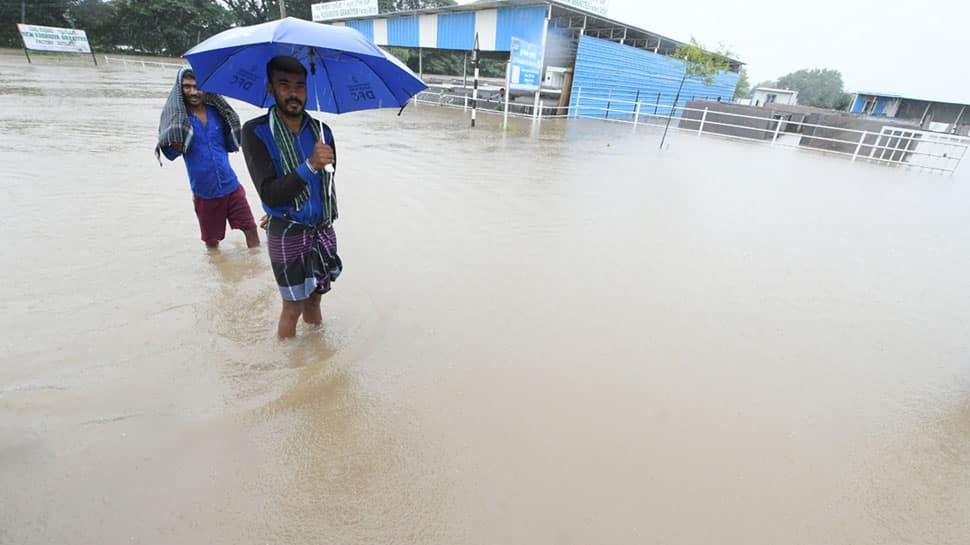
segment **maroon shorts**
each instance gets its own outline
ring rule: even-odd
[[[247,230],[256,229],[256,225],[242,184],[233,193],[214,199],[204,199],[193,195],[194,208],[199,222],[202,240],[207,242],[224,240],[227,220],[231,229]]]

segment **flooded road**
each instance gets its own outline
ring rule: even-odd
[[[280,303],[264,248],[250,251],[237,231],[213,254],[200,241],[182,161],[159,166],[152,154],[159,113],[176,71],[45,61],[28,67],[20,51],[0,53],[0,156],[3,178],[0,302],[0,543],[471,544],[964,544],[970,533],[970,177],[964,164],[956,177],[939,177],[761,145],[675,133],[669,150],[657,152],[657,132],[582,120],[515,124],[503,133],[498,116],[482,116],[474,131],[463,112],[424,107],[326,117],[339,143],[341,215],[336,227],[346,270],[324,300],[324,324],[282,344],[274,338]],[[230,157],[256,211],[258,202],[240,153]],[[254,107],[233,102],[244,120],[260,114]]]

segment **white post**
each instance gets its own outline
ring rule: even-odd
[[[536,91],[534,100],[533,115],[533,119],[539,118],[538,117],[538,108],[541,101],[540,100],[540,92]]]
[[[506,65],[506,72],[505,89],[506,89],[504,97],[505,102],[504,107],[504,113],[503,128],[507,129],[508,124],[509,106],[509,101],[511,93],[510,81],[511,75],[511,60],[509,60]]]
[[[705,107],[705,108],[702,114],[702,119],[701,119],[698,131],[698,135],[701,135],[706,121],[706,118],[708,114],[708,107]]]
[[[467,111],[468,105],[468,100],[467,89],[464,93],[464,100],[463,107],[463,111]]]
[[[777,123],[772,140],[773,145],[776,142],[779,135],[782,124],[782,118],[779,117],[777,120]]]
[[[541,122],[544,106],[544,101],[540,101],[539,105],[537,121]]]
[[[478,35],[476,32],[474,46],[472,54],[472,58],[474,69],[474,78],[472,96],[471,126],[473,129],[476,125],[476,116],[477,108],[478,90],[479,68],[480,61],[479,56],[479,46]]]
[[[641,102],[637,100],[635,107],[633,126],[635,130],[636,129],[641,109]]]
[[[867,131],[863,131],[859,141],[855,149],[852,157],[852,161],[855,161],[860,151],[865,139],[867,135]]]
[[[580,106],[582,90],[581,87],[577,87],[577,94],[574,108],[573,113],[573,117],[577,119],[578,115]]]

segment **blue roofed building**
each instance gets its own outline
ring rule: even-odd
[[[540,93],[546,98],[555,98],[561,106],[568,106],[581,115],[593,114],[609,103],[614,117],[633,116],[636,101],[648,104],[652,111],[655,103],[671,106],[684,72],[684,63],[672,56],[683,42],[608,18],[608,0],[483,0],[472,4],[349,17],[332,16],[317,21],[353,27],[381,46],[471,51],[477,34],[481,51],[510,52],[513,37],[535,44],[542,53]],[[730,70],[717,75],[712,85],[693,77],[686,81],[678,103],[680,107],[693,99],[732,101],[742,62],[729,58]]]
[[[913,98],[889,93],[866,91],[859,91],[854,95],[850,105],[849,112],[870,116],[878,116],[915,122],[924,130],[962,135],[966,136],[970,130],[970,101],[962,102],[956,99],[945,101]]]

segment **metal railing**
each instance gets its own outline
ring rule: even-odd
[[[188,65],[185,63],[170,63],[155,61],[149,61],[135,58],[121,57],[110,57],[106,55],[103,58],[106,65],[121,65],[125,68],[132,66],[144,68],[148,67],[159,68],[180,68]]]
[[[578,89],[571,106],[546,106],[541,100],[539,105],[510,102],[509,116],[537,120],[556,118],[586,118],[632,125],[634,129],[643,125],[654,126],[663,125],[671,112],[673,119],[669,130],[765,143],[772,145],[818,152],[877,163],[951,175],[955,172],[970,146],[970,138],[892,125],[890,119],[879,130],[859,129],[843,126],[810,123],[793,117],[807,117],[808,113],[792,112],[776,112],[770,117],[730,112],[710,107],[695,108],[658,102],[620,100],[607,93],[605,97]],[[427,90],[415,96],[415,103],[467,109],[471,107],[471,97],[440,88]],[[487,114],[504,114],[504,102],[478,98],[478,111]]]
[[[637,126],[643,124],[658,124],[666,120],[668,113],[673,110],[674,125],[670,129],[751,141],[768,142],[775,145],[821,152],[848,157],[853,161],[861,159],[878,163],[905,167],[943,174],[953,175],[970,146],[970,138],[891,125],[890,119],[878,131],[806,122],[792,117],[808,115],[796,112],[777,112],[771,117],[742,114],[714,109],[616,100],[588,96],[581,99],[601,104],[596,106],[584,104],[580,113],[579,100],[572,106],[573,117],[600,119]],[[624,115],[617,111],[608,114],[617,104],[629,106],[633,113]],[[793,134],[798,138],[784,138]]]

